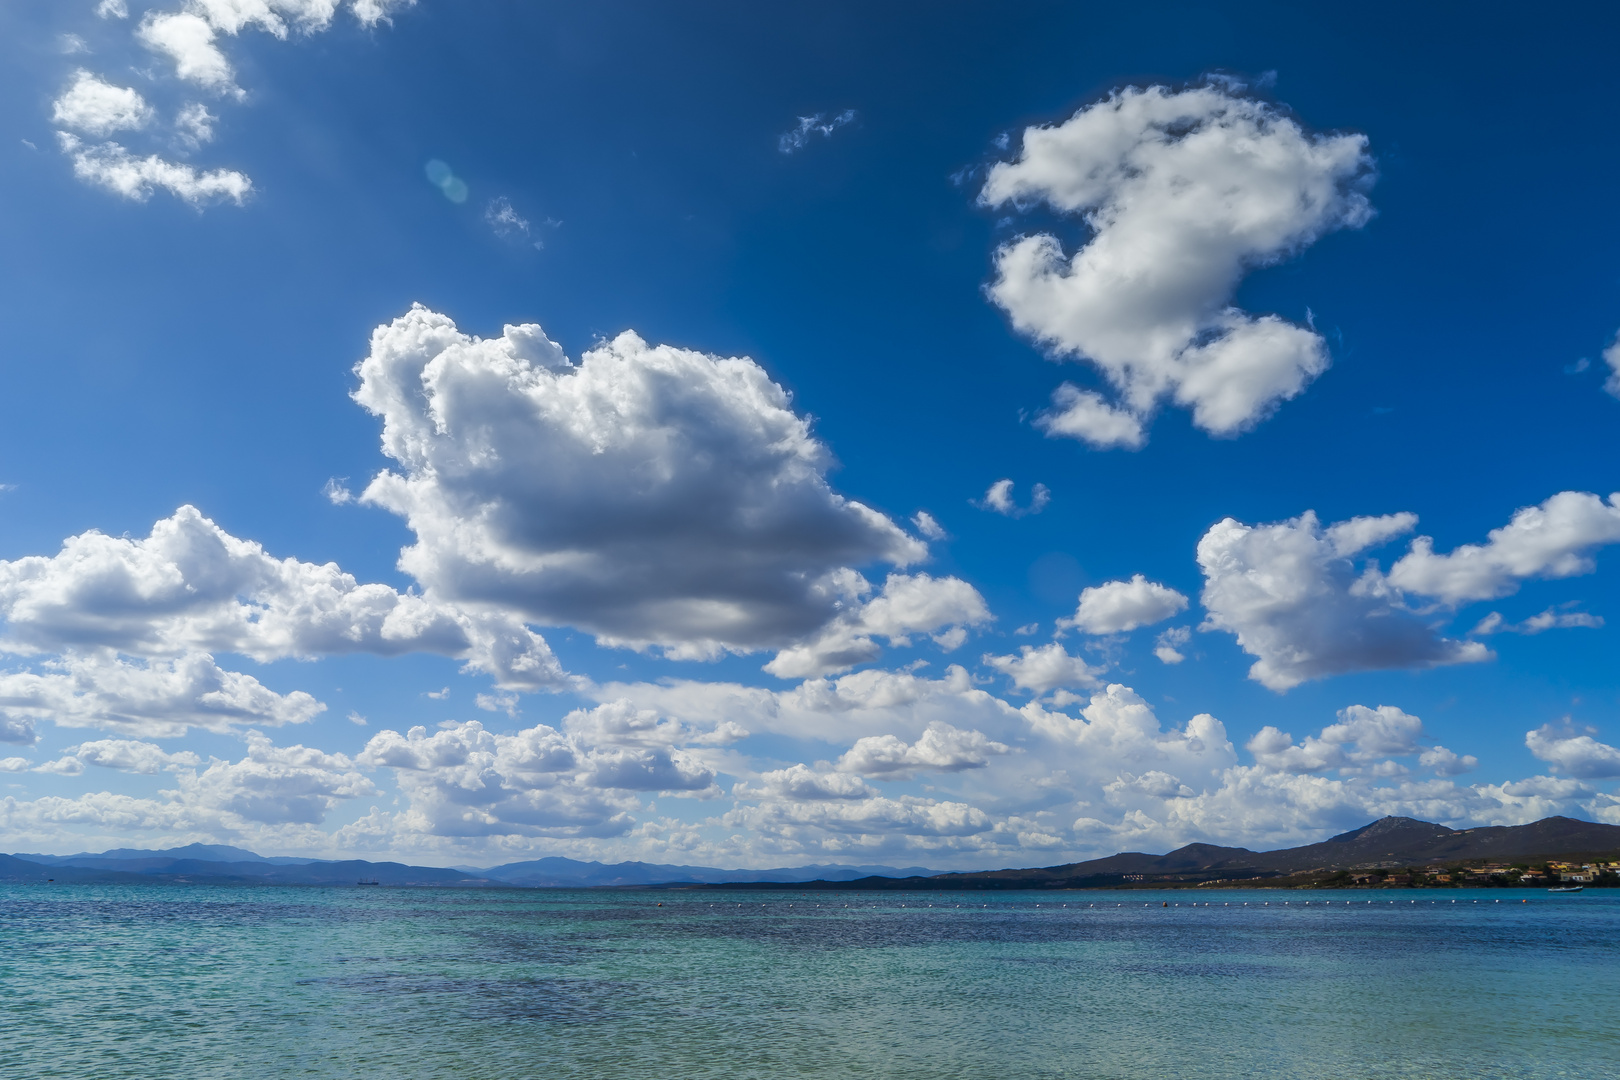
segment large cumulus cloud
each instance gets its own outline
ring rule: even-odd
[[[1166,398],[1191,409],[1196,425],[1218,436],[1240,432],[1266,415],[1280,401],[1295,396],[1329,365],[1325,343],[1315,331],[1271,315],[1255,316],[1231,306],[1232,295],[1246,272],[1293,256],[1329,231],[1362,225],[1372,213],[1362,189],[1372,170],[1364,136],[1310,134],[1283,110],[1243,94],[1230,83],[1215,82],[1175,92],[1163,86],[1123,89],[1056,125],[1026,128],[1019,157],[991,169],[979,199],[985,206],[1047,207],[1062,214],[1082,215],[1092,236],[1071,256],[1050,233],[1021,236],[997,249],[990,297],[1010,315],[1013,325],[1060,356],[1081,356],[1098,367],[1115,398],[1065,384],[1042,423],[1049,434],[1080,438],[1099,446],[1140,447],[1152,411]]]
[[[1313,512],[1271,525],[1249,526],[1229,518],[1212,526],[1198,544],[1197,558],[1206,580],[1202,598],[1208,613],[1205,628],[1230,631],[1244,650],[1257,658],[1249,676],[1274,690],[1284,690],[1310,679],[1369,669],[1422,667],[1487,659],[1490,654],[1482,644],[1446,638],[1429,620],[1411,613],[1377,575],[1362,577],[1353,559],[1363,552],[1414,526],[1414,515],[1354,519],[1324,529]]]
[[[1436,553],[1433,539],[1420,535],[1386,573],[1366,555],[1416,527],[1417,515],[1408,513],[1356,518],[1324,527],[1312,511],[1283,522],[1252,526],[1227,518],[1211,527],[1197,545],[1197,558],[1206,580],[1202,596],[1208,615],[1204,628],[1232,632],[1244,650],[1257,658],[1249,676],[1273,689],[1284,690],[1310,679],[1365,670],[1424,667],[1489,659],[1492,654],[1482,643],[1445,637],[1445,624],[1461,605],[1512,595],[1527,579],[1568,577],[1592,572],[1597,548],[1620,541],[1620,495],[1605,500],[1591,493],[1560,492],[1536,506],[1518,509],[1507,525],[1491,531],[1485,544],[1465,544],[1446,554]],[[1561,627],[1600,627],[1603,621],[1585,614],[1549,611],[1518,628],[1528,632]],[[1474,631],[1486,634],[1503,626],[1502,616],[1492,613]]]
[[[417,537],[400,564],[435,594],[459,601],[507,605],[537,623],[580,627],[607,643],[660,646],[675,657],[786,647],[814,639],[836,621],[849,648],[822,650],[833,669],[870,656],[869,635],[930,631],[986,617],[976,592],[955,579],[890,579],[878,596],[853,568],[877,562],[902,567],[926,557],[927,547],[880,512],[832,491],[826,475],[832,459],[783,391],[754,361],[649,344],[627,332],[572,361],[534,325],[508,326],[500,338],[482,339],[461,333],[450,319],[420,306],[374,333],[369,356],[357,366],[356,401],[383,420],[382,450],[400,466],[375,477],[362,498],[404,516]]]
[[[238,652],[259,661],[364,652],[388,656],[423,650],[458,657],[513,688],[530,689],[558,684],[564,676],[546,643],[509,614],[447,603],[380,584],[362,584],[335,565],[273,558],[258,543],[232,536],[189,505],[156,523],[146,538],[111,537],[93,530],[67,539],[58,554],[0,561],[0,650],[25,655],[111,651],[142,657],[178,657],[196,653]]]

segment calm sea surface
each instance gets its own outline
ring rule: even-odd
[[[183,1080],[196,1077],[741,1078],[1242,1078],[1525,1077],[1620,1078],[1620,889],[1563,897],[1531,890],[1187,893],[849,894],[181,887],[0,886],[0,1076]]]

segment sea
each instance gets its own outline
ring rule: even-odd
[[[481,1079],[885,1078],[927,1080],[1270,1078],[1620,1078],[1620,889],[1556,895],[1539,890],[1183,891],[970,893],[24,885],[0,887],[0,1076],[8,1078],[477,1078]]]

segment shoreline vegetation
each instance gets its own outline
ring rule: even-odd
[[[1286,875],[1273,873],[1201,879],[1179,875],[1103,875],[1067,879],[1061,884],[1038,882],[942,882],[937,878],[892,879],[878,878],[839,882],[744,882],[670,886],[693,890],[914,891],[1147,891],[1214,889],[1343,890],[1501,888],[1547,889],[1578,884],[1587,889],[1620,887],[1620,850],[1560,860],[1511,866],[1465,865],[1329,871],[1319,870]]]

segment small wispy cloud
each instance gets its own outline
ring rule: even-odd
[[[182,108],[176,118],[175,127],[183,142],[194,150],[214,138],[214,126],[218,118],[202,103],[191,103]]]
[[[360,726],[367,726],[368,722],[367,718],[356,711],[352,710],[347,714],[347,719],[353,724]]]
[[[1183,626],[1168,629],[1159,634],[1155,643],[1154,654],[1163,664],[1174,665],[1183,662],[1187,657],[1179,650],[1190,641],[1190,628]]]
[[[911,519],[914,526],[923,537],[930,540],[943,540],[947,535],[946,531],[933,516],[926,511],[919,510]]]
[[[486,208],[485,219],[499,237],[508,238],[520,235],[527,238],[531,230],[530,222],[516,211],[509,199],[503,195],[490,201]]]
[[[1050,491],[1046,485],[1038,482],[1033,485],[1029,505],[1020,507],[1013,496],[1014,482],[1010,479],[1001,479],[992,484],[988,489],[982,499],[969,501],[977,508],[1016,518],[1040,513],[1050,502]]]
[[[433,691],[425,692],[425,696],[431,699],[438,700],[446,700],[450,695],[450,687],[445,687],[438,691]]]
[[[484,216],[486,222],[498,237],[510,241],[530,243],[536,249],[544,249],[545,243],[539,234],[542,229],[556,229],[562,222],[549,218],[544,219],[537,227],[518,212],[508,197],[499,195],[487,204]]]
[[[482,710],[492,712],[503,711],[509,716],[514,717],[518,716],[518,707],[519,699],[516,694],[504,693],[491,695],[482,693],[475,696],[475,705]]]
[[[1617,333],[1613,341],[1603,352],[1602,356],[1611,369],[1611,373],[1605,383],[1604,390],[1615,397],[1620,397],[1620,332]]]
[[[1475,636],[1484,636],[1503,632],[1529,635],[1533,635],[1554,629],[1579,628],[1602,628],[1605,624],[1603,618],[1589,613],[1570,609],[1573,604],[1564,604],[1544,611],[1517,623],[1508,623],[1499,612],[1493,611],[1483,618],[1470,633]]]
[[[799,118],[798,126],[778,137],[778,150],[784,154],[791,154],[805,147],[814,136],[830,137],[836,130],[855,121],[858,113],[853,109],[848,109],[829,118],[823,113]]]
[[[346,484],[347,478],[335,478],[329,478],[322,488],[322,494],[334,505],[345,505],[354,501],[354,496]]]

